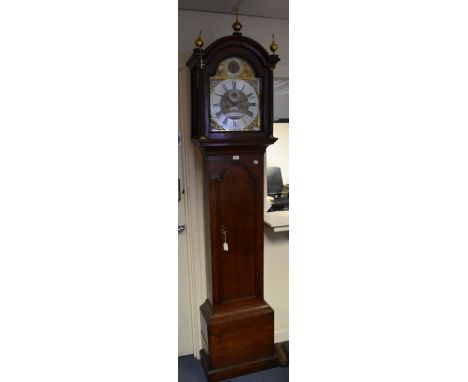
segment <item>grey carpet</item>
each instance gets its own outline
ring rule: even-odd
[[[200,361],[192,356],[186,356],[184,357],[179,357],[178,362],[178,382],[206,382],[206,380]],[[288,367],[281,368],[280,366],[275,368],[266,370],[231,379],[228,381],[235,382],[285,382],[289,381],[289,371]]]

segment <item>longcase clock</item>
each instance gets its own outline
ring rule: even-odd
[[[273,122],[273,70],[279,58],[275,53],[277,46],[273,39],[271,56],[257,41],[241,35],[241,25],[236,18],[233,34],[216,40],[206,48],[202,49],[203,42],[200,37],[195,41],[196,47],[187,64],[191,72],[192,126],[192,137],[204,154],[205,189],[209,220],[210,249],[207,258],[207,301],[200,307],[203,348],[200,353],[203,366],[209,381],[218,381],[275,366],[274,335],[274,311],[263,298],[264,203],[264,155],[266,148],[277,140],[272,136]]]

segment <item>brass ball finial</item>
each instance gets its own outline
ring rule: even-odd
[[[233,30],[237,33],[239,33],[242,28],[242,24],[238,21],[238,17],[237,8],[236,9],[236,20],[232,25]]]
[[[199,34],[199,35],[195,41],[195,47],[196,45],[197,49],[200,49],[203,45],[204,43],[202,39],[201,38],[201,30]]]
[[[274,55],[275,53],[275,52],[278,48],[277,42],[276,44],[274,37],[274,34],[272,34],[272,42],[270,46],[270,49]]]

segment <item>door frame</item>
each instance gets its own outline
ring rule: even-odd
[[[199,308],[205,300],[206,290],[205,255],[206,249],[203,230],[204,224],[204,215],[203,181],[201,176],[195,176],[203,173],[203,158],[191,140],[190,117],[190,74],[188,68],[183,66],[178,68],[178,87],[179,119],[181,139],[181,153],[183,165],[182,183],[185,199],[185,211],[186,222],[180,222],[186,226],[185,232],[187,243],[187,254],[186,258],[189,276],[189,293],[191,305],[191,312],[193,353],[196,358],[200,357],[199,352],[202,348],[201,329]]]

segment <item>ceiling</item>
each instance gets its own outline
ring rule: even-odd
[[[185,10],[209,12],[231,14],[235,14],[236,8],[238,8],[238,15],[263,17],[288,20],[289,14],[289,0],[178,0],[178,6],[180,10]]]

